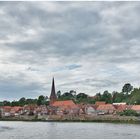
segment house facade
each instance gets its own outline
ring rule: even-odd
[[[103,105],[99,105],[96,110],[97,110],[98,114],[101,114],[99,113],[104,114],[114,114],[116,112],[116,108],[111,104],[107,104]]]
[[[94,105],[88,105],[86,106],[85,107],[85,113],[88,115],[97,115],[96,106]]]
[[[140,113],[140,105],[133,105],[131,108],[131,109],[137,111],[135,112]]]
[[[78,115],[79,113],[80,108],[71,100],[67,100],[63,101],[56,101],[50,106],[58,108],[56,110],[56,112],[57,116],[59,114],[60,115],[64,115],[69,114]]]

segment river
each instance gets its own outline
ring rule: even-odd
[[[21,139],[27,138],[32,139],[36,138],[43,139],[43,138],[48,139],[64,139],[62,138],[69,139],[78,139],[76,138],[83,139],[99,139],[97,138],[103,139],[107,139],[111,138],[116,139],[129,139],[136,138],[136,139],[140,138],[140,125],[138,124],[124,124],[104,123],[97,123],[73,122],[25,122],[7,121],[0,121],[0,138],[3,139],[9,139],[7,138],[15,139]]]

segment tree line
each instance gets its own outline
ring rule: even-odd
[[[126,83],[122,88],[122,91],[120,92],[114,91],[111,93],[107,90],[102,93],[103,94],[97,92],[95,96],[89,96],[88,94],[84,93],[78,93],[77,95],[76,91],[72,90],[68,91],[70,92],[61,93],[61,91],[59,91],[56,93],[58,100],[72,100],[76,103],[80,103],[95,104],[96,101],[105,101],[107,103],[111,103],[126,102],[128,104],[140,104],[140,88],[133,88],[133,87],[130,83]],[[37,99],[27,99],[23,97],[17,101],[4,101],[0,102],[0,106],[22,106],[31,104],[42,105],[49,105],[49,101],[47,96],[40,95]]]

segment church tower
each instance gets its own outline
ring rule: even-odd
[[[52,84],[51,92],[50,99],[50,105],[53,103],[57,100],[57,97],[55,91],[55,84],[54,79],[53,77]]]

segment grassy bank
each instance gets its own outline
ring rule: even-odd
[[[30,121],[34,122],[32,121],[38,122],[36,121],[49,122],[101,122],[116,123],[131,123],[140,124],[140,119],[137,117],[131,116],[127,117],[129,116],[106,116],[108,115],[100,116],[85,116],[87,115],[81,116],[64,116],[52,115],[46,118],[44,117],[45,118],[40,118],[40,119],[33,116],[28,118],[27,117],[25,118],[16,118],[12,117],[6,118],[0,118],[0,121]]]

